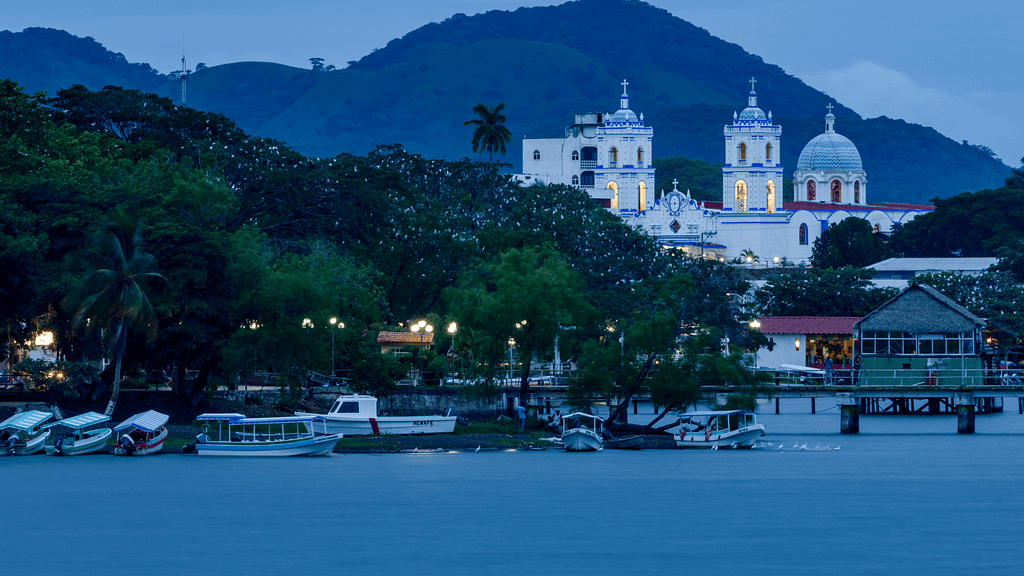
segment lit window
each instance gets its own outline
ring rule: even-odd
[[[747,210],[747,190],[746,183],[740,179],[735,185],[735,208],[737,212],[745,213]]]
[[[610,208],[618,210],[618,185],[613,181],[607,184],[606,189],[610,189],[614,191],[613,199],[611,199],[611,203]]]
[[[641,146],[637,151],[637,159],[638,163],[642,165],[643,163],[643,149]]]
[[[617,163],[617,149],[616,147],[612,147],[609,152],[610,156],[610,162],[613,164]]]
[[[833,180],[830,185],[831,197],[831,201],[837,203],[842,201],[842,183],[838,180]]]
[[[769,180],[767,183],[767,213],[775,213],[775,185],[773,181]]]
[[[854,202],[859,204],[860,200],[860,183],[858,179],[854,184]]]
[[[807,196],[807,201],[814,201],[816,197],[816,185],[814,180],[808,180],[806,184]]]
[[[539,150],[535,150],[533,153],[533,159],[536,160],[540,160],[540,154]]]
[[[767,144],[766,145],[766,162],[771,162],[771,156],[772,148],[770,143],[769,143]]]
[[[646,184],[642,180],[639,184],[638,195],[639,206],[638,210],[642,211],[646,209]]]
[[[745,161],[746,159],[746,147],[745,143],[740,143],[739,146],[740,161]]]

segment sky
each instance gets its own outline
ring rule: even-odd
[[[1024,52],[1024,12],[1015,0],[974,0],[970,2],[907,0],[732,0],[723,3],[705,0],[647,0],[652,3],[776,65],[869,118],[885,116],[933,127],[950,138],[988,146],[1007,164],[1018,167],[1024,154],[1024,116],[1019,113],[1024,84],[1021,62]],[[299,0],[291,3],[263,0],[7,0],[0,21],[0,29],[19,31],[28,27],[58,28],[81,37],[90,36],[110,50],[122,53],[131,62],[146,62],[164,74],[179,68],[183,50],[192,69],[199,61],[209,66],[240,61],[267,61],[308,68],[310,57],[321,57],[338,68],[425,24],[441,21],[456,13],[471,15],[486,11],[555,4],[559,0],[373,0]]]

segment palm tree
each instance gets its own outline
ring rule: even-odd
[[[142,250],[141,223],[129,217],[119,210],[100,225],[93,235],[90,247],[84,254],[93,261],[95,267],[67,297],[66,304],[74,313],[73,325],[87,334],[98,333],[108,351],[112,354],[115,365],[113,389],[105,414],[111,416],[118,398],[121,376],[121,364],[129,332],[135,330],[144,333],[149,343],[156,340],[158,323],[153,304],[169,295],[169,284],[165,277],[152,271],[155,267],[155,257]]]
[[[502,112],[506,103],[502,103],[492,108],[480,103],[472,108],[479,118],[464,122],[464,125],[472,125],[476,127],[473,133],[472,148],[474,153],[485,151],[489,153],[490,161],[493,161],[493,155],[495,151],[500,152],[503,156],[506,152],[506,144],[511,141],[511,133],[504,125],[506,118]]]

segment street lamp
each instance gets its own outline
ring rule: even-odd
[[[510,338],[508,341],[509,347],[509,364],[510,386],[513,381],[513,351],[515,344],[514,338]]]
[[[754,330],[759,330],[761,326],[759,319],[755,318],[749,322],[749,326]],[[755,370],[758,366],[757,355],[759,347],[755,343],[754,356],[754,364]]]
[[[457,326],[456,322],[452,321],[447,328],[447,332],[451,335],[452,339],[452,374],[454,378],[455,370],[455,362],[456,356],[455,347],[455,336],[457,332]]]
[[[420,335],[419,378],[422,383],[422,355],[424,340],[423,333],[432,333],[433,327],[424,320],[421,320],[414,324],[410,328],[413,333],[419,333]]]
[[[336,376],[335,362],[335,332],[332,328],[331,333],[332,347],[332,367],[331,376],[334,377]],[[332,317],[329,321],[332,327],[336,326],[340,329],[344,329],[346,325],[342,322],[339,322],[336,317]]]

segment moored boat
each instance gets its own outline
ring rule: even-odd
[[[88,412],[83,414],[58,421],[47,425],[46,428],[50,429],[52,441],[45,444],[46,453],[52,455],[65,455],[70,456],[98,452],[106,449],[108,440],[112,434],[112,430],[108,428],[99,428],[98,426],[110,420],[109,416],[93,412]]]
[[[602,428],[604,420],[597,416],[579,412],[575,412],[562,417],[562,441],[565,451],[597,451],[603,448]]]
[[[676,447],[689,448],[752,448],[760,437],[764,436],[764,426],[756,423],[756,415],[752,412],[741,410],[730,411],[700,411],[686,413],[680,416],[681,429],[676,438]]]
[[[155,453],[162,450],[164,442],[168,436],[168,431],[165,427],[169,417],[154,410],[149,410],[142,413],[136,414],[123,422],[113,429],[117,441],[114,447],[114,455],[146,455]]]
[[[34,410],[17,413],[0,423],[0,442],[3,448],[2,453],[10,455],[28,455],[38,452],[43,449],[44,443],[50,434],[50,430],[43,426],[54,415],[50,412]]]
[[[635,435],[636,436],[605,438],[603,442],[603,447],[611,449],[638,450],[642,448],[643,442],[643,436]]]
[[[375,396],[354,394],[339,396],[327,414],[320,414],[297,412],[295,416],[318,416],[325,419],[328,432],[333,434],[356,435],[398,435],[421,434],[441,434],[453,432],[458,416],[454,415],[446,416],[441,415],[425,416],[378,416],[378,400]]]
[[[327,433],[325,418],[316,415],[257,418],[249,418],[237,413],[209,413],[198,416],[197,420],[205,422],[203,432],[197,436],[195,445],[191,445],[199,455],[228,456],[321,456],[330,454],[343,435]]]

